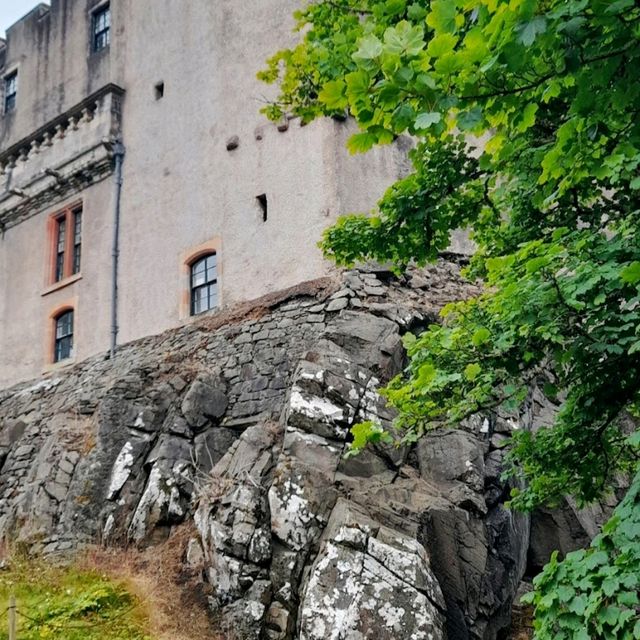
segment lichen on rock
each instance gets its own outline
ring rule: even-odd
[[[362,420],[374,420],[388,428],[394,417],[377,390],[405,366],[401,334],[434,319],[441,305],[476,289],[459,277],[457,264],[444,262],[402,278],[362,270],[344,273],[332,286],[307,284],[283,295],[267,298],[119,348],[116,359],[92,358],[46,380],[0,391],[0,538],[20,539],[39,552],[58,553],[96,542],[151,545],[166,539],[173,527],[192,518],[198,532],[185,551],[186,562],[199,566],[211,589],[210,604],[218,620],[241,637],[259,640],[381,639],[408,640],[495,639],[508,626],[512,602],[528,563],[530,519],[504,509],[508,488],[501,479],[505,439],[512,428],[528,428],[542,412],[554,410],[535,399],[523,416],[484,416],[460,425],[458,430],[431,433],[414,448],[379,446],[345,461],[351,426]],[[535,527],[548,535],[553,523],[535,516]],[[571,517],[571,526],[589,527],[588,516]],[[549,550],[537,543],[536,561]]]

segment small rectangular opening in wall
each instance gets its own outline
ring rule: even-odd
[[[257,196],[256,195],[256,199],[260,208],[262,215],[262,221],[266,223],[268,216],[268,203],[266,194],[261,194]]]
[[[162,99],[164,96],[165,85],[163,81],[159,82],[154,85],[154,91],[155,99],[158,100]]]

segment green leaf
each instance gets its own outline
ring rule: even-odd
[[[427,12],[425,8],[421,6],[418,2],[415,2],[409,6],[407,10],[407,16],[411,21],[416,22],[422,21],[426,18]]]
[[[473,334],[472,338],[472,342],[474,346],[479,347],[487,342],[491,336],[490,332],[487,328],[481,327],[476,330]]]
[[[621,279],[626,282],[631,284],[635,284],[640,281],[640,261],[636,261],[622,269],[620,275]]]
[[[587,605],[587,601],[586,597],[582,595],[578,595],[570,599],[567,606],[568,610],[573,613],[577,615],[582,616],[586,609]]]
[[[430,40],[430,41],[427,47],[427,53],[434,58],[438,58],[450,52],[455,48],[457,41],[457,37],[449,33],[443,33]]]
[[[427,129],[431,127],[431,126],[440,122],[442,118],[441,114],[437,112],[420,113],[415,121],[414,125],[416,129]]]
[[[464,373],[465,378],[469,381],[474,381],[478,376],[482,370],[481,366],[477,363],[471,363],[465,368]]]
[[[532,127],[535,123],[536,118],[536,114],[538,110],[538,105],[535,103],[530,103],[525,106],[522,112],[521,118],[517,126],[518,131],[523,132]]]
[[[392,54],[397,55],[405,54],[411,56],[415,56],[423,50],[424,46],[424,32],[421,26],[413,26],[409,21],[401,21],[394,27],[389,27],[384,34],[385,51]]]
[[[360,97],[368,94],[371,82],[371,78],[369,74],[363,70],[359,70],[350,73],[346,75],[345,80],[349,94],[353,97]]]
[[[528,47],[532,45],[538,35],[543,34],[546,30],[546,19],[542,16],[536,16],[535,18],[520,26],[518,30],[520,34],[519,40],[523,44]]]
[[[378,141],[377,136],[371,133],[362,133],[354,134],[348,141],[347,146],[351,154],[363,153],[371,149]]]
[[[348,101],[346,97],[346,85],[343,80],[339,79],[340,80],[330,81],[325,84],[319,95],[319,98],[328,108],[337,110],[344,109],[348,106]]]
[[[393,439],[380,425],[370,421],[355,424],[351,429],[351,433],[353,437],[347,457],[350,457],[362,450],[369,444],[374,444],[383,442],[387,444],[393,444]]]
[[[383,48],[382,42],[373,34],[369,34],[361,39],[359,42],[359,48],[353,55],[354,60],[373,60],[382,54]]]
[[[433,0],[431,3],[431,10],[426,19],[427,24],[437,32],[452,32],[456,30],[456,3],[452,0]]]
[[[463,131],[467,131],[472,130],[482,122],[482,109],[478,106],[473,108],[459,113],[456,118],[459,128]]]

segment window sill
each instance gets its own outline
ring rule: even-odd
[[[66,278],[51,285],[46,288],[41,294],[41,296],[45,296],[68,286],[76,282],[82,278],[82,274],[78,273]]]
[[[219,313],[222,311],[222,307],[220,305],[213,308],[194,315],[192,314],[181,316],[180,320],[182,325],[186,325],[197,322],[199,320],[210,317]]]
[[[107,54],[110,50],[110,44],[109,44],[99,49],[96,49],[92,47],[90,53],[90,58],[98,58],[102,56]]]
[[[76,364],[76,357],[74,356],[54,363],[50,363],[44,366],[42,371],[43,375],[55,372],[66,368]]]

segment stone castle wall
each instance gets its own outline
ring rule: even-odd
[[[303,127],[298,120],[270,123],[259,111],[274,92],[255,77],[273,51],[295,43],[293,14],[300,0],[265,0],[251,4],[230,0],[177,2],[173,0],[111,0],[111,46],[99,52],[90,51],[91,13],[101,2],[94,0],[54,0],[49,10],[38,8],[9,29],[0,74],[17,70],[19,79],[16,109],[0,119],[0,307],[0,387],[35,377],[52,364],[51,317],[62,306],[74,306],[76,326],[75,354],[78,362],[109,349],[114,198],[112,141],[119,136],[125,147],[120,227],[118,340],[121,344],[189,322],[189,261],[206,246],[218,251],[220,305],[228,305],[334,273],[316,245],[324,229],[341,213],[372,208],[384,189],[407,170],[406,147],[397,143],[363,156],[349,156],[345,146],[354,124],[324,119]],[[83,247],[81,275],[52,287],[50,216],[80,201],[83,205]],[[112,86],[118,108],[90,96],[103,95]],[[262,194],[268,201],[266,221],[257,199]],[[158,99],[155,86],[163,82],[164,94]]]

